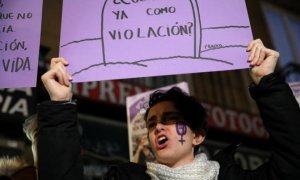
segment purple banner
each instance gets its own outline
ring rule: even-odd
[[[0,60],[1,60],[0,67],[0,88],[34,87],[36,84],[40,39],[42,8],[42,0],[0,0],[0,51],[1,55]]]
[[[88,1],[80,0],[63,0],[63,10],[60,51],[60,55],[70,61],[69,70],[75,82],[117,79],[152,76],[228,70],[248,68],[246,48],[251,39],[252,35],[245,2],[240,0],[197,0],[183,1],[165,0],[161,1],[129,0],[107,0],[103,1],[93,0]]]

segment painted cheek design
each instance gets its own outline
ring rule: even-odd
[[[180,122],[176,122],[176,130],[177,134],[181,136],[180,140],[179,141],[182,145],[184,141],[185,142],[184,138],[183,140],[183,134],[184,136],[187,132],[187,127],[185,123]]]

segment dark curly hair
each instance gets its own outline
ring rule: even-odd
[[[170,101],[173,102],[175,107],[182,113],[184,121],[186,121],[187,124],[196,135],[204,134],[205,136],[208,130],[207,114],[205,109],[204,108],[196,98],[187,94],[177,87],[172,87],[172,88],[166,91],[158,90],[154,92],[150,95],[149,102],[149,107],[146,111],[144,118],[146,120],[150,109],[155,105],[160,102],[166,101]]]

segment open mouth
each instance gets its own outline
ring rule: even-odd
[[[168,138],[166,136],[162,136],[158,138],[158,144],[161,145],[167,142]]]

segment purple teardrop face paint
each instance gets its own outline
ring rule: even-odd
[[[183,122],[176,122],[176,130],[177,134],[181,136],[180,140],[178,141],[182,144],[182,146],[185,141],[183,138],[183,137],[187,132],[187,125]]]

